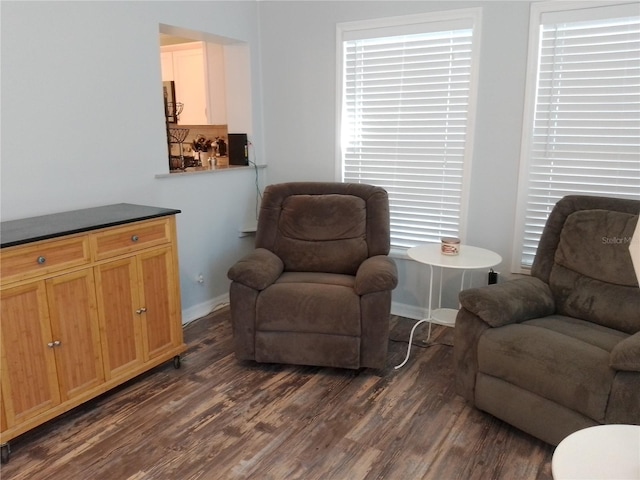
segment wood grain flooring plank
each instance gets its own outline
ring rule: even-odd
[[[551,480],[550,463],[553,448],[470,406],[455,394],[452,358],[452,329],[434,326],[432,340],[439,345],[412,348],[411,360],[399,371],[392,367],[404,359],[412,321],[393,317],[387,366],[380,370],[351,370],[237,361],[234,356],[228,309],[191,323],[184,331],[188,348],[177,371],[169,362],[14,440],[10,462],[0,467],[1,480],[228,480],[245,479],[268,480],[313,480],[512,479]],[[418,338],[424,338],[427,329],[419,329]]]

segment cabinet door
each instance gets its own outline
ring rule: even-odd
[[[2,432],[6,431],[8,427],[6,417],[4,404],[5,404],[3,397],[3,392],[1,388],[0,391],[0,432]]]
[[[173,56],[172,52],[161,52],[161,69],[162,81],[174,81],[173,66]]]
[[[176,101],[183,103],[183,110],[179,117],[179,124],[184,125],[201,125],[208,124],[206,108],[208,100],[205,85],[205,79],[203,49],[198,48],[173,52],[173,70],[176,93]]]
[[[87,269],[81,271],[52,278],[46,281],[47,294],[58,377],[62,402],[103,383],[104,377],[97,310],[93,269]]]
[[[138,261],[140,280],[140,300],[146,311],[141,317],[142,321],[144,356],[145,360],[151,359],[181,344],[180,325],[175,281],[176,277],[173,271],[173,260],[171,247],[166,247],[139,255]]]
[[[4,413],[7,427],[11,427],[37,415],[60,403],[54,351],[48,311],[46,289],[44,281],[39,281],[30,284],[3,290],[0,299],[1,382]]]
[[[215,125],[227,125],[227,119],[226,88],[224,49],[222,45],[208,43],[204,46],[206,54],[206,65],[205,76],[207,84],[206,86],[209,102],[208,107],[207,118],[209,123]]]
[[[137,293],[138,279],[135,256],[95,266],[96,289],[98,304],[98,311],[106,378],[110,379],[122,375],[126,375],[128,371],[141,365],[143,361],[143,356],[141,330],[141,314],[135,313],[141,309]]]

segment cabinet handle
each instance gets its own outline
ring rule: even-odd
[[[131,241],[133,242],[137,242],[139,239],[140,238],[136,235],[134,235],[131,237]]]
[[[46,258],[43,256],[39,256],[37,259],[37,263],[40,264],[44,264],[46,262]]]
[[[136,313],[140,315],[141,314],[147,311],[146,307],[143,307],[141,308],[137,310],[136,309]]]
[[[51,348],[62,345],[61,344],[61,341],[57,340],[52,342],[47,343],[47,345],[50,349]]]

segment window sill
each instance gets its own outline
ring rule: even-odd
[[[391,247],[389,255],[392,258],[396,259],[411,260],[407,253],[408,248],[395,247]]]
[[[156,174],[154,178],[169,178],[189,176],[194,175],[211,174],[225,172],[234,170],[261,169],[266,168],[266,165],[250,165],[246,166],[234,165],[228,165],[224,166],[202,167],[192,167],[186,168],[183,172],[182,170],[172,171],[170,173]]]

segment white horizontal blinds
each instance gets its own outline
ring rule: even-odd
[[[343,89],[342,156],[343,181],[374,184],[385,188],[389,192],[391,219],[391,245],[398,247],[410,247],[420,243],[439,240],[443,236],[458,236],[460,232],[461,203],[471,75],[472,31],[470,27],[440,31],[348,40],[343,43]]]
[[[559,199],[568,194],[585,194],[634,198],[640,198],[640,16],[592,19],[573,22],[542,23],[540,30],[537,89],[532,139],[530,143],[528,187],[521,266],[530,268],[548,214]],[[589,9],[589,16],[597,15],[598,9]],[[558,11],[549,17],[558,17]]]

